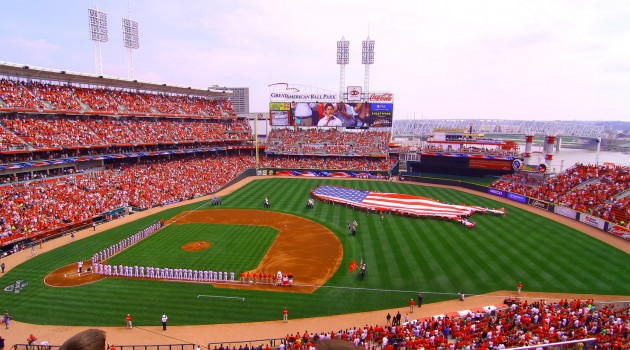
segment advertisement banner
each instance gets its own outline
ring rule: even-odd
[[[591,226],[598,228],[603,231],[605,227],[605,222],[603,219],[590,215],[591,214],[580,213],[579,217],[579,221]]]
[[[506,192],[504,192],[504,191],[492,188],[488,188],[487,191],[487,193],[493,195],[501,197],[506,197]]]
[[[569,208],[557,206],[555,206],[554,211],[554,213],[561,215],[574,220],[577,220],[577,212],[574,210]]]
[[[269,113],[270,117],[269,120],[269,124],[275,126],[285,126],[292,125],[290,109],[291,109],[291,104],[287,102],[270,102],[269,107]]]
[[[362,98],[362,86],[348,86],[347,89],[347,101],[352,102],[360,102]]]
[[[630,229],[622,226],[611,224],[608,230],[608,232],[614,235],[624,239],[626,240],[630,240]]]
[[[288,102],[270,102],[269,106],[269,110],[274,111],[286,111],[290,110],[291,106],[292,105]]]
[[[546,210],[550,209],[549,208],[549,204],[547,202],[540,200],[532,198],[529,198],[527,204],[531,206]]]
[[[527,203],[527,197],[519,194],[512,193],[508,193],[507,196],[508,199],[518,202],[523,203]]]
[[[512,161],[508,161],[491,159],[486,159],[470,158],[469,165],[470,168],[482,169],[503,170],[512,170]]]
[[[385,92],[373,92],[368,94],[368,102],[373,103],[386,103],[393,104],[394,100],[394,96],[393,93]]]
[[[367,125],[375,127],[392,127],[393,111],[393,104],[389,103],[370,103],[370,114]]]
[[[284,126],[291,125],[290,122],[290,118],[289,111],[272,111],[274,110],[270,111],[270,124],[276,126]]]

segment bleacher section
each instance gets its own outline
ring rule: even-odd
[[[617,199],[618,196],[628,190],[630,178],[630,167],[624,166],[615,166],[603,165],[599,166],[578,164],[543,182],[538,180],[525,177],[520,174],[505,176],[491,184],[490,187],[538,199],[565,207],[579,212],[586,213],[623,226],[628,224],[628,197]]]

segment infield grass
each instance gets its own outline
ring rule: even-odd
[[[110,278],[88,285],[69,288],[53,288],[43,285],[44,276],[57,268],[84,259],[160,219],[167,219],[183,211],[199,208],[200,203],[169,209],[40,255],[18,266],[0,278],[2,288],[21,278],[29,283],[19,294],[3,292],[0,302],[17,320],[30,323],[93,326],[124,325],[124,314],[132,313],[136,325],[159,325],[159,317],[166,312],[172,325],[244,322],[281,319],[281,309],[286,305],[292,318],[311,317],[400,307],[403,312],[408,300],[423,291],[425,303],[457,298],[455,293],[480,294],[498,290],[514,290],[517,282],[522,281],[527,291],[620,295],[630,295],[630,255],[568,227],[526,211],[485,198],[449,189],[386,182],[270,178],[253,182],[224,198],[223,206],[202,209],[227,208],[262,209],[262,198],[269,197],[273,210],[305,217],[329,227],[340,239],[344,248],[344,257],[340,268],[324,287],[310,294],[225,289],[191,283],[147,281]],[[112,263],[181,267],[208,266],[238,273],[256,266],[275,237],[275,230],[262,227],[197,224],[171,225],[130,249],[110,259]],[[473,231],[453,222],[386,215],[382,222],[379,216],[336,205],[317,203],[314,210],[304,208],[310,191],[320,184],[337,185],[354,188],[419,195],[450,203],[506,208],[507,216],[475,215],[470,219],[478,224]],[[186,253],[179,248],[186,242],[207,240],[215,245],[206,251]],[[367,278],[363,281],[347,269],[350,259],[367,262]],[[357,237],[350,236],[345,225],[354,218],[359,224]],[[220,298],[197,298],[198,295],[212,295]],[[295,280],[299,284],[299,272],[295,271]],[[219,297],[239,297],[244,301]]]

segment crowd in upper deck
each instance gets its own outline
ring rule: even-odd
[[[0,108],[7,108],[33,110],[41,110],[78,113],[85,112],[107,112],[111,114],[122,114],[127,113],[140,114],[206,117],[226,118],[235,116],[231,101],[227,99],[211,99],[199,96],[185,95],[170,95],[159,93],[145,92],[108,88],[81,87],[69,84],[57,84],[34,81],[26,81],[1,78],[0,83]]]

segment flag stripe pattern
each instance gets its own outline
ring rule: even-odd
[[[383,211],[418,217],[429,217],[454,220],[460,222],[468,227],[474,227],[474,224],[465,219],[476,212],[499,214],[505,214],[505,209],[490,209],[476,206],[456,205],[444,203],[426,197],[403,194],[391,193],[384,193],[325,185],[319,187],[312,191],[312,195],[319,200],[349,205],[366,210],[377,211]]]

